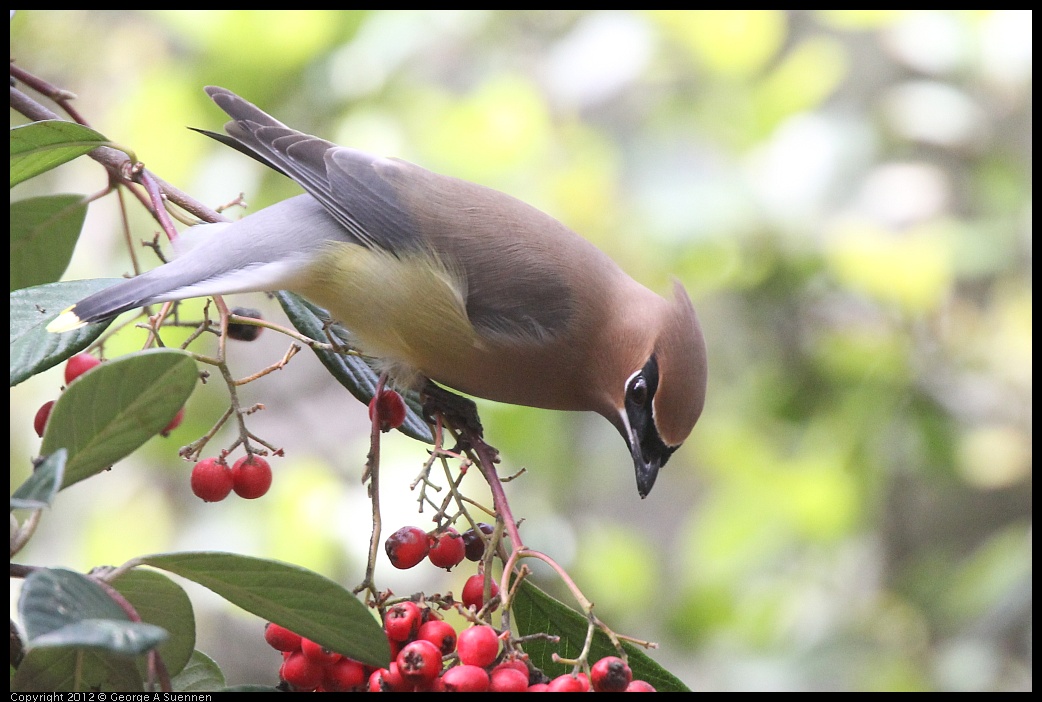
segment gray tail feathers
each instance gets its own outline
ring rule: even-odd
[[[138,307],[168,299],[167,294],[195,280],[188,278],[183,280],[178,276],[168,275],[169,264],[137,277],[123,281],[89,296],[78,302],[65,313],[74,317],[80,325],[102,321]]]

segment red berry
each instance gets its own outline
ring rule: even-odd
[[[406,415],[406,406],[401,396],[393,390],[382,390],[379,395],[375,395],[369,402],[369,411],[370,421],[379,422],[381,431],[386,432],[401,426],[404,422]]]
[[[620,658],[613,656],[607,656],[597,661],[591,668],[590,681],[595,692],[623,692],[632,680],[632,672],[627,663]]]
[[[493,692],[524,692],[528,690],[529,678],[527,672],[523,673],[517,669],[511,668],[501,668],[497,667],[490,675],[490,685],[489,690]]]
[[[403,527],[387,538],[385,542],[385,550],[393,566],[400,569],[408,569],[413,567],[425,558],[429,550],[430,541],[425,531],[417,527]]]
[[[279,625],[272,623],[268,623],[265,628],[264,637],[267,643],[276,650],[286,652],[300,651],[302,640],[301,636]]]
[[[481,574],[475,574],[466,581],[461,594],[461,599],[465,607],[473,607],[479,611],[484,605],[484,576]],[[495,598],[500,591],[494,579],[491,582],[490,597]],[[490,608],[493,612],[498,606],[498,603]]]
[[[325,648],[313,641],[303,638],[301,644],[301,650],[303,654],[313,662],[318,665],[324,666],[333,664],[343,658],[340,654]]]
[[[421,621],[421,611],[419,605],[411,601],[406,601],[395,604],[386,611],[384,617],[384,629],[389,640],[395,642],[407,642],[416,637]]]
[[[397,654],[396,661],[399,672],[406,681],[414,685],[425,685],[431,683],[442,671],[442,655],[438,647],[429,641],[419,639],[409,643]]]
[[[236,461],[232,468],[233,486],[236,494],[246,499],[255,499],[267,494],[272,482],[272,472],[270,466],[266,460],[258,456],[250,454]]]
[[[485,547],[485,543],[474,529],[472,528],[464,532],[462,536],[465,548],[465,555],[468,560],[476,562],[483,558]],[[477,526],[480,531],[486,535],[490,535],[494,532],[494,527],[486,523],[478,523]]]
[[[524,673],[527,677],[529,670],[523,659],[518,658],[516,653],[510,652],[502,662],[496,665],[492,672],[496,670],[509,668],[517,670]]]
[[[549,692],[549,685],[546,683],[539,683],[531,685],[527,688],[527,692]]]
[[[492,627],[485,625],[478,625],[464,630],[457,635],[457,650],[461,663],[476,666],[483,668],[491,664],[497,657],[499,650],[499,642],[498,635]]]
[[[449,570],[459,564],[465,557],[465,545],[457,530],[450,526],[440,533],[433,536],[428,555],[429,560],[437,567]]]
[[[396,661],[391,661],[388,667],[379,669],[371,674],[368,683],[368,688],[370,692],[384,692],[407,691],[409,686],[408,685],[398,671]]]
[[[300,652],[294,652],[284,661],[280,670],[280,677],[297,690],[314,690],[322,680],[323,674],[322,666],[315,663]]]
[[[322,687],[328,691],[342,692],[355,691],[363,691],[368,679],[365,666],[361,663],[349,658],[341,657],[338,661],[324,668],[323,673]]]
[[[481,667],[468,664],[461,664],[448,669],[442,676],[442,684],[446,692],[483,692],[487,690],[490,682],[487,672]]]
[[[34,418],[34,428],[39,437],[43,436],[44,430],[55,401],[52,400],[45,403],[39,408]]]
[[[547,692],[588,692],[590,688],[589,680],[584,673],[579,673],[574,677],[570,674],[564,674],[554,679],[549,683]]]
[[[417,685],[414,689],[415,692],[447,692],[444,686],[442,676],[437,677],[427,685]]]
[[[429,641],[439,648],[443,656],[451,654],[456,649],[457,639],[457,635],[451,624],[442,620],[430,620],[421,625],[417,633],[417,638]]]
[[[643,680],[632,680],[627,686],[623,692],[656,692],[657,690],[649,683]]]
[[[199,461],[193,468],[190,481],[192,492],[201,499],[207,502],[216,502],[225,499],[231,491],[233,486],[232,472],[224,461],[212,457]]]
[[[170,433],[180,426],[183,420],[185,412],[185,408],[182,406],[165,428],[160,432],[160,436],[164,437],[168,437]]]
[[[101,363],[99,359],[87,353],[82,353],[70,357],[67,361],[64,372],[65,383],[68,385],[79,376],[95,367]]]

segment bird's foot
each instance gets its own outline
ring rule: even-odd
[[[462,443],[467,445],[457,446],[455,450],[460,451],[473,447],[480,442],[490,449],[493,455],[498,455],[498,451],[484,442],[483,429],[477,410],[476,404],[471,400],[443,388],[428,380],[421,393],[421,398],[424,415],[431,421],[438,414],[447,422],[459,430]]]

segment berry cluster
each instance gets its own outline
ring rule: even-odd
[[[256,499],[266,494],[271,486],[273,476],[269,463],[262,457],[251,454],[237,460],[230,469],[223,458],[209,458],[199,461],[193,468],[191,476],[191,489],[196,496],[207,502],[217,502],[223,500],[234,490],[236,494],[245,499]]]
[[[69,385],[76,379],[88,371],[101,364],[101,360],[92,355],[85,353],[80,353],[69,358],[66,363],[64,371],[65,386]],[[34,418],[34,429],[39,437],[43,436],[45,428],[55,401],[51,400],[43,404],[38,410]],[[160,432],[161,436],[166,437],[182,423],[184,416],[183,406],[165,428]]]
[[[485,544],[473,527],[462,534],[450,526],[426,533],[419,527],[407,526],[400,529],[385,540],[385,550],[392,564],[399,569],[413,568],[425,558],[435,566],[449,570],[458,565],[465,559],[476,562],[481,560],[484,554]],[[495,581],[491,581],[489,599],[484,598],[484,576],[478,573],[468,578],[460,595],[464,606],[480,610],[489,602],[491,612],[498,607],[497,597],[499,589]],[[477,526],[484,534],[491,534],[494,527],[480,522]]]
[[[474,528],[469,529],[461,535],[452,525],[427,533],[419,527],[407,526],[401,528],[385,540],[385,550],[393,566],[400,569],[409,569],[420,563],[424,558],[428,558],[435,566],[449,570],[466,559],[475,562],[482,560],[485,550],[485,542]],[[477,529],[487,536],[493,532],[493,527],[485,523],[477,523]]]
[[[290,689],[301,691],[319,691],[342,692],[364,690],[371,670],[361,663],[328,650],[311,641],[276,624],[270,623],[266,626],[264,636],[268,644],[283,654],[283,662],[279,671],[279,677]]]
[[[590,669],[590,673],[565,674],[551,680],[529,662],[527,655],[515,650],[501,650],[501,636],[490,626],[482,624],[469,627],[458,633],[433,610],[412,601],[404,601],[387,608],[384,618],[384,629],[391,647],[392,659],[387,667],[376,669],[326,649],[276,624],[269,623],[265,630],[265,640],[284,656],[279,675],[284,687],[296,691],[443,692],[589,692],[655,691],[654,687],[642,680],[633,680],[631,670],[625,660],[612,656],[599,659]]]

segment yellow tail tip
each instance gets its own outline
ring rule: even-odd
[[[72,311],[74,307],[69,307],[60,314],[46,326],[46,331],[53,333],[61,333],[71,331],[87,325]]]

